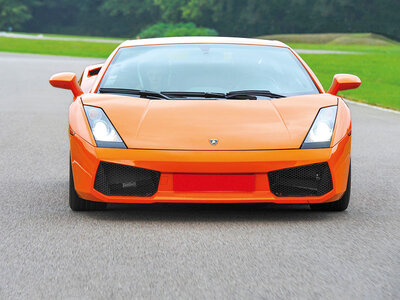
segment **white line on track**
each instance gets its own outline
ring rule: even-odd
[[[373,105],[360,102],[350,100],[346,99],[343,99],[347,102],[349,102],[353,104],[362,106],[375,109],[382,111],[389,112],[397,114],[400,114],[400,111],[393,110],[388,108],[385,108]]]

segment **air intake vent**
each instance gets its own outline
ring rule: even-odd
[[[97,172],[95,180],[94,188],[102,194],[114,196],[133,196],[146,197],[154,195],[157,191],[160,177],[160,172],[146,169],[123,165],[105,162],[100,162]]]
[[[101,67],[96,68],[91,70],[89,70],[88,74],[89,72],[89,76],[91,76],[98,75],[101,69]]]
[[[332,190],[333,188],[331,175],[328,163],[321,163],[285,169],[269,172],[268,175],[271,192],[278,197],[301,196],[320,196],[325,194]]]

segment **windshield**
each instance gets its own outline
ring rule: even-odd
[[[319,93],[318,89],[305,69],[293,53],[287,48],[268,46],[221,44],[171,44],[173,45],[139,46],[121,48],[117,53],[110,64],[100,84],[100,89],[130,89],[159,92],[175,92],[179,91],[190,92],[227,93],[232,91],[249,90],[262,90],[286,96],[313,94]]]

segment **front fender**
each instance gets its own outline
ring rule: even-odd
[[[337,144],[344,138],[347,136],[351,135],[352,126],[351,121],[351,117],[350,110],[342,98],[338,98],[338,105],[337,116],[334,131],[332,140],[331,147],[333,147]]]
[[[77,135],[93,146],[96,146],[96,144],[90,129],[83,106],[81,98],[76,99],[78,100],[72,102],[69,109],[69,133],[72,135]]]

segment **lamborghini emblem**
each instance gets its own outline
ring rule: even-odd
[[[217,145],[218,143],[218,139],[210,139],[209,141],[211,145]]]

